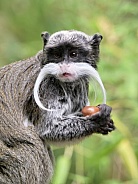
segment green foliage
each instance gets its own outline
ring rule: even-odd
[[[0,0],[0,65],[2,66],[20,59],[26,58],[38,52],[42,47],[42,42],[40,36],[41,31],[48,31],[52,33],[59,30],[68,29],[75,29],[83,31],[89,34],[100,32],[104,38],[101,44],[101,57],[99,65],[99,72],[104,83],[107,93],[107,103],[113,107],[113,118],[117,127],[116,131],[107,136],[98,135],[94,135],[90,137],[77,146],[62,148],[53,148],[56,159],[55,174],[53,180],[53,184],[138,184],[138,178],[138,97],[138,48],[137,44],[138,36],[138,13],[137,9],[138,5],[138,0],[120,0],[116,1],[98,0],[100,1],[92,0],[58,0],[14,0],[10,1],[6,0]],[[91,105],[93,103],[92,86],[90,89],[90,95]]]

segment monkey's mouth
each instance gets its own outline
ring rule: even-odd
[[[61,81],[70,82],[75,80],[75,75],[71,73],[67,72],[65,72],[61,74],[60,73],[59,78]]]
[[[66,78],[71,77],[73,76],[71,75],[73,74],[69,73],[66,72],[61,75]]]

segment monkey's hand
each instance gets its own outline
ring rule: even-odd
[[[88,121],[92,121],[94,123],[93,127],[94,125],[94,132],[96,133],[107,134],[115,129],[114,123],[110,116],[112,110],[113,109],[105,104],[101,104],[97,106],[100,110],[100,111],[95,114],[91,116],[86,117]]]

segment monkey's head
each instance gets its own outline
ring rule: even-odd
[[[44,66],[47,64],[51,63],[55,63],[59,65],[60,67],[60,76],[57,75],[61,80],[66,81],[74,80],[73,75],[74,77],[73,70],[76,74],[75,67],[79,67],[76,65],[79,64],[88,63],[89,64],[96,69],[97,68],[97,64],[99,57],[99,46],[101,39],[102,41],[102,36],[99,34],[94,34],[93,36],[89,36],[86,34],[82,32],[78,31],[61,31],[55,33],[50,36],[49,33],[45,32],[41,34],[44,44],[43,51],[43,55],[42,66]]]
[[[72,62],[76,63],[77,62],[85,62],[90,64],[95,68],[97,68],[97,62],[99,58],[99,45],[102,39],[102,36],[99,34],[94,34],[93,36],[89,36],[86,34],[82,32],[78,31],[72,31],[74,30],[70,31],[60,31],[55,33],[50,36],[49,33],[45,32],[41,34],[44,44],[44,48],[43,50],[45,54],[46,52],[47,57],[43,60],[42,65],[53,62],[54,63],[64,63],[69,64]]]
[[[99,75],[97,71],[96,71],[98,59],[99,59],[99,46],[102,39],[102,36],[99,34],[95,34],[92,36],[90,36],[82,32],[73,30],[71,31],[63,31],[57,32],[53,34],[50,37],[49,33],[45,32],[41,34],[44,43],[43,50],[42,68],[36,81],[35,87],[34,89],[35,95],[35,100],[40,102],[39,98],[38,97],[38,92],[40,84],[44,79],[45,77],[52,76],[58,80],[62,82],[66,82],[75,84],[75,80],[76,81],[86,78],[93,78],[99,83],[104,95],[104,103],[106,98],[105,95],[105,90]]]

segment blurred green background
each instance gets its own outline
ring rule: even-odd
[[[55,172],[52,184],[138,184],[138,0],[120,0],[116,1],[112,0],[109,1],[105,0],[57,0],[59,1],[51,0],[0,0],[0,67],[12,62],[32,56],[42,49],[42,42],[40,35],[42,31],[47,31],[51,33],[65,29],[76,29],[91,35],[97,32],[101,33],[104,38],[101,44],[101,51],[99,67],[99,71],[107,92],[107,103],[113,107],[112,119],[114,119],[117,130],[106,136],[98,135],[94,135],[88,138],[78,145],[63,148],[53,147],[56,160]]]

